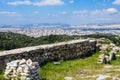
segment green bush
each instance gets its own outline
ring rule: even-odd
[[[19,48],[24,47],[30,46],[34,46],[44,44],[48,44],[60,42],[65,41],[76,39],[81,38],[79,36],[75,36],[61,35],[54,35],[44,36],[36,38],[27,36],[22,34],[13,33],[9,32],[0,32],[0,50],[7,50]]]

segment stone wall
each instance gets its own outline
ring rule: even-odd
[[[0,52],[0,68],[4,68],[5,67],[7,62],[9,62],[13,60],[21,59],[25,58],[23,59],[32,59],[30,60],[39,62],[40,66],[44,64],[49,61],[65,60],[67,60],[77,58],[81,58],[89,56],[96,51],[96,40],[92,39],[93,40],[89,39],[85,39],[83,40],[76,40],[65,42],[58,43],[54,44],[43,45],[28,47],[16,49],[11,50],[7,51]]]

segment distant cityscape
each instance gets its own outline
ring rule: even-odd
[[[28,36],[35,37],[45,36],[53,34],[51,35],[65,35],[63,34],[68,35],[86,35],[100,33],[108,33],[118,35],[120,35],[120,24],[110,24],[96,25],[92,24],[94,25],[87,25],[73,26],[66,24],[50,24],[44,23],[46,24],[42,24],[26,25],[20,26],[4,25],[0,26],[0,32],[11,32],[15,33],[24,34]]]

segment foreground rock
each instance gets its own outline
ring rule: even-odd
[[[16,78],[22,80],[40,80],[39,74],[40,70],[39,64],[37,62],[33,62],[29,59],[27,60],[23,59],[21,60],[17,60],[7,63],[7,64],[4,76],[5,76],[6,79],[14,80]]]
[[[104,75],[99,75],[99,77],[95,80],[107,80],[105,79],[109,80],[107,78],[111,77],[110,76]]]
[[[112,51],[109,53],[109,60],[111,61],[112,60],[116,60],[116,52]]]
[[[65,77],[64,80],[73,80],[73,77]]]
[[[104,43],[103,45],[102,42],[98,42],[100,43],[96,43],[100,45],[99,48],[101,49],[99,49],[102,54],[100,54],[98,58],[98,62],[96,62],[100,64],[104,64],[108,63],[113,60],[116,60],[116,54],[120,51],[120,47],[119,47],[112,43],[108,44]]]
[[[108,56],[104,55],[106,54],[103,54],[99,55],[99,58],[98,63],[101,64],[106,64],[108,61]]]
[[[103,46],[100,47],[100,52],[108,52],[108,45],[105,45]]]

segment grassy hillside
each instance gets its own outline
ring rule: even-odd
[[[96,52],[93,56],[83,59],[77,59],[66,61],[62,61],[60,65],[54,65],[53,62],[50,62],[45,65],[41,67],[40,74],[41,77],[45,80],[64,80],[64,77],[69,76],[69,77],[73,77],[74,79],[75,80],[95,80],[97,79],[99,75],[103,75],[112,76],[105,80],[113,80],[112,77],[115,77],[120,78],[120,73],[119,75],[120,71],[119,67],[120,63],[120,56],[117,57],[117,60],[109,62],[111,63],[109,64],[97,64],[98,58],[98,57],[101,53],[100,52]],[[0,80],[6,80],[3,75],[4,73],[4,71],[0,71]],[[117,54],[120,55],[120,53]]]
[[[120,80],[120,71],[119,67],[120,63],[120,52],[117,53],[117,60],[113,61],[112,61],[108,64],[97,64],[98,58],[98,57],[101,53],[100,52],[96,52],[95,54],[90,57],[83,59],[77,59],[66,61],[62,61],[60,65],[56,65],[52,63],[54,62],[50,62],[45,65],[41,67],[40,74],[41,77],[45,79],[43,80],[64,80],[64,77],[69,76],[74,78],[74,80],[95,80],[97,79],[99,75],[104,75],[111,76],[105,80],[113,80],[113,77],[117,77],[118,79],[116,80]],[[116,35],[106,34],[95,34],[91,35],[77,36],[73,36],[59,35],[55,35],[45,36],[37,38],[30,37],[23,35],[11,33],[2,33],[2,35],[0,35],[4,37],[0,37],[0,42],[5,41],[6,41],[5,43],[1,43],[2,45],[5,44],[7,45],[7,42],[9,42],[8,46],[4,46],[3,48],[0,47],[2,51],[2,49],[9,49],[21,47],[25,46],[29,46],[43,44],[54,43],[64,41],[66,41],[82,37],[83,38],[105,38],[109,40],[110,40],[117,45],[120,46],[120,37]],[[0,72],[0,80],[5,80],[3,74],[4,74],[4,70],[3,70],[1,71]],[[12,47],[8,48],[9,46],[11,44],[15,43],[17,43],[13,45],[20,45],[22,46]],[[12,38],[11,36],[12,34]],[[9,41],[11,41],[10,43]]]
[[[64,80],[64,77],[69,76],[69,77],[73,77],[74,79],[75,80],[96,80],[96,77],[97,79],[99,75],[105,75],[112,76],[105,80],[113,80],[112,77],[115,77],[120,78],[120,73],[119,75],[120,69],[118,68],[120,64],[120,56],[119,58],[118,56],[116,61],[111,61],[111,63],[109,64],[97,64],[98,58],[98,56],[102,53],[98,52],[96,53],[92,56],[84,59],[77,59],[68,61],[64,61],[59,65],[54,65],[52,62],[45,65],[41,68],[41,73],[40,71],[41,77],[42,77],[46,79],[47,80]],[[118,54],[120,54],[119,52]]]

